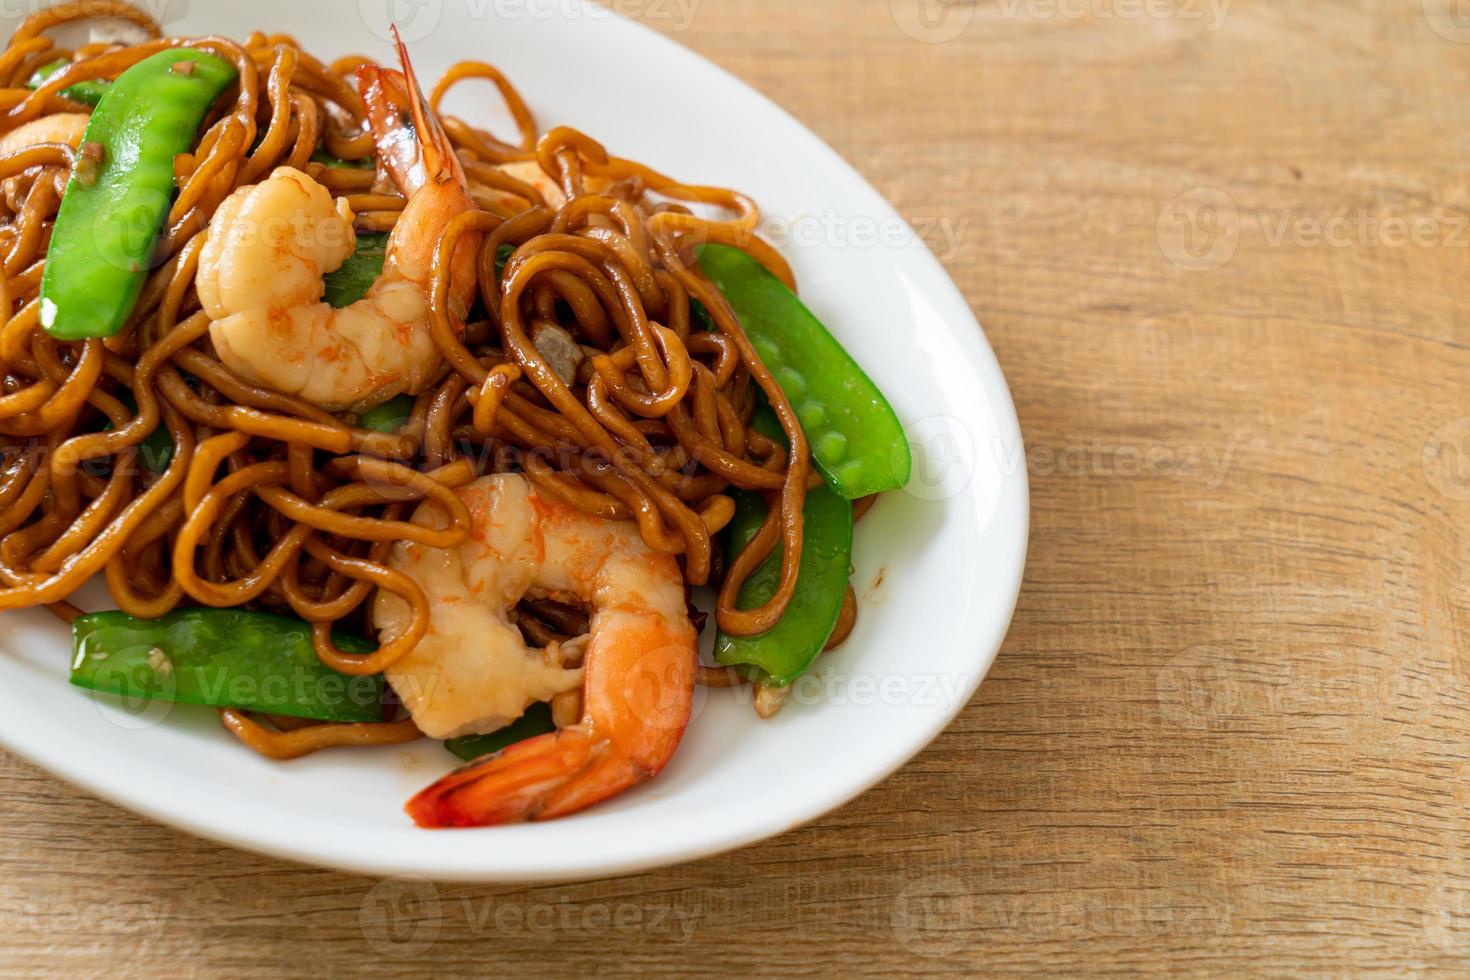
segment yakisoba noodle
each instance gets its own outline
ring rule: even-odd
[[[721,293],[693,267],[692,247],[709,241],[740,247],[789,285],[792,270],[756,233],[760,213],[752,200],[734,190],[684,184],[609,152],[590,136],[562,126],[540,135],[524,100],[499,70],[476,61],[454,65],[433,88],[428,101],[436,112],[455,85],[478,84],[507,108],[518,132],[508,141],[455,117],[440,117],[480,207],[453,218],[438,246],[429,298],[431,336],[445,365],[442,379],[415,397],[407,423],[390,435],[238,376],[216,357],[194,282],[211,217],[230,193],[286,165],[307,173],[351,206],[359,232],[392,230],[408,199],[372,169],[327,166],[312,159],[319,149],[350,162],[375,152],[362,98],[349,79],[364,57],[321,62],[285,34],[171,39],[143,12],[116,0],[54,6],[20,24],[0,58],[0,135],[37,119],[88,110],[61,93],[81,81],[111,79],[156,52],[188,45],[234,64],[239,82],[208,117],[193,149],[175,159],[176,191],[142,295],[121,333],[104,340],[60,341],[42,330],[38,298],[51,224],[78,153],[61,141],[22,146],[0,156],[0,252],[3,256],[0,421],[5,457],[0,483],[0,610],[46,605],[70,620],[69,596],[99,572],[120,610],[150,620],[182,605],[241,606],[293,614],[309,622],[319,659],[344,674],[380,674],[411,651],[429,627],[430,599],[412,578],[387,563],[394,542],[449,548],[471,532],[471,516],[455,492],[488,471],[521,471],[541,496],[608,520],[635,520],[642,540],[657,553],[676,555],[688,586],[712,586],[719,627],[735,636],[762,633],[779,622],[796,589],[806,493],[816,483],[802,426]],[[397,743],[418,734],[411,721],[302,725],[226,709],[225,726],[266,756],[287,758],[330,745]],[[369,599],[380,590],[402,597],[410,612],[408,629],[366,656],[338,650],[331,629],[339,623],[370,634]],[[588,630],[585,612],[544,599],[520,603],[517,625],[537,645],[561,644]],[[737,555],[721,555],[717,536],[736,512],[729,488],[764,491],[771,507],[752,544]],[[87,17],[121,18],[146,34],[146,41],[62,48],[49,31]],[[450,309],[450,256],[477,236],[478,322],[461,323]],[[737,608],[740,586],[779,544],[783,560],[776,594],[757,609]],[[532,339],[550,325],[574,334],[586,356],[567,378]],[[140,447],[159,425],[172,437],[172,456],[156,476],[140,463]],[[533,163],[559,187],[567,203],[554,207],[535,185],[499,168]],[[782,424],[786,448],[749,425],[757,388]],[[423,500],[437,501],[448,519],[437,529],[407,519]],[[833,643],[851,631],[857,603],[850,587]],[[732,669],[705,667],[701,679],[722,686],[741,682]],[[26,87],[36,70],[61,58],[68,64],[34,89]],[[692,301],[703,304],[716,330],[696,330]],[[781,697],[763,691],[756,705],[773,711]],[[503,245],[515,251],[497,275]]]

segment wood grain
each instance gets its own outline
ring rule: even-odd
[[[1470,24],[1455,21],[1453,0],[1326,0],[1308,5],[1249,0],[989,0],[916,12],[917,0],[709,0],[650,2],[618,5],[753,82],[834,144],[919,227],[954,232],[931,240],[986,328],[1014,391],[1029,449],[1034,524],[1028,574],[1011,634],[989,680],[949,731],[898,775],[823,821],[732,855],[626,879],[534,888],[388,884],[261,859],[186,837],[78,793],[16,760],[0,756],[0,964],[6,972],[234,974],[732,972],[919,974],[940,971],[1377,973],[1455,969],[1470,955],[1470,645],[1470,591],[1462,568],[1470,522],[1470,290],[1470,179],[1463,95],[1470,81]]]

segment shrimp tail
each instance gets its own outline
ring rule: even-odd
[[[523,741],[451,773],[414,796],[404,808],[420,828],[487,826],[525,820],[542,820],[569,814],[617,794],[651,776],[618,752],[598,751],[598,743],[581,728],[570,728]]]
[[[407,48],[394,25],[392,29],[401,72],[368,64],[356,68],[355,76],[379,157],[399,186],[408,196],[429,183],[455,182],[460,188],[468,188],[468,182],[447,135],[428,105],[411,63]]]
[[[516,744],[446,776],[414,797],[405,808],[420,827],[432,828],[494,825],[521,820],[547,820],[577,811],[655,777],[673,757],[691,715],[697,640],[691,624],[669,625],[659,615],[621,610],[594,615],[594,638],[587,652],[584,697],[586,714],[578,724]]]

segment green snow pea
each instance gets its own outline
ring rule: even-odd
[[[66,98],[92,106],[96,105],[111,83],[101,78],[76,83],[61,90],[59,94]],[[70,64],[66,59],[60,59],[39,67],[27,81],[27,87],[32,90],[39,88],[50,77]]]
[[[494,266],[497,281],[503,277],[504,268],[517,247],[509,243],[503,243],[497,249]]]
[[[335,308],[345,307],[361,299],[380,276],[384,265],[389,235],[385,233],[358,233],[354,252],[340,267],[324,276],[325,286],[324,299]],[[507,243],[500,246],[496,256],[496,274],[498,278],[515,247]],[[407,417],[405,413],[397,418]]]
[[[698,260],[703,273],[723,292],[761,358],[793,406],[807,436],[816,465],[834,491],[849,500],[905,486],[911,473],[911,454],[903,426],[878,388],[830,333],[787,287],[742,250],[717,244],[703,245]]]
[[[357,424],[360,428],[389,433],[395,432],[410,416],[414,402],[411,396],[399,395],[389,401],[363,412],[359,415]]]
[[[140,620],[118,611],[85,614],[73,621],[72,685],[125,697],[133,702],[163,701],[236,708],[325,721],[381,722],[384,682],[381,676],[348,676],[322,665],[314,650],[309,624],[295,618],[235,609],[193,608],[177,610],[155,620]],[[373,646],[356,637],[334,636],[343,651],[369,654]]]
[[[850,576],[853,535],[852,503],[822,485],[807,492],[803,510],[803,538],[800,571],[795,592],[781,620],[769,631],[751,636],[734,636],[717,631],[714,656],[720,665],[757,667],[767,675],[770,683],[781,688],[799,678],[822,651],[837,623]],[[757,493],[735,490],[736,512],[728,528],[728,554],[737,554],[756,534],[768,512],[763,497]],[[774,552],[745,580],[735,605],[742,609],[756,608],[770,599],[778,589],[782,551],[779,542]],[[753,426],[773,438],[779,438],[780,427],[768,406],[759,405]]]
[[[159,425],[138,445],[139,457],[147,468],[156,475],[161,474],[166,470],[173,457],[175,447],[171,434],[166,426],[160,421]]]
[[[319,163],[331,168],[348,169],[372,169],[374,165],[373,157],[369,156],[353,160],[347,160],[334,156],[322,149],[316,149],[309,158],[311,162]]]
[[[446,749],[462,760],[468,761],[496,752],[529,738],[555,731],[549,704],[541,701],[531,705],[519,719],[504,728],[486,735],[465,736],[443,742]]]
[[[174,194],[174,157],[191,149],[206,112],[238,73],[229,62],[197,49],[181,48],[156,53],[127,69],[104,92],[85,130],[84,143],[101,147],[101,161],[91,161],[83,154],[66,187],[54,225],[42,279],[40,316],[42,325],[52,336],[67,340],[112,336],[122,327],[135,304],[150,265],[155,244]]]
[[[161,419],[156,428],[137,445],[138,458],[149,471],[156,475],[164,472],[172,458],[174,450],[174,445],[171,434]],[[137,407],[131,393],[125,392],[120,395],[120,400],[132,411],[136,413]],[[103,424],[102,431],[111,431],[114,427],[109,419]]]
[[[325,288],[324,299],[335,308],[345,307],[361,299],[382,273],[388,238],[388,233],[358,233],[354,252],[340,267],[324,276]]]

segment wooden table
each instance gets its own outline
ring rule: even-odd
[[[1030,563],[1013,628],[989,680],[949,731],[894,778],[820,822],[736,854],[635,877],[558,888],[387,885],[223,850],[91,799],[0,755],[0,964],[15,970],[355,973],[369,966],[404,972],[772,971],[1374,971],[1452,966],[1470,956],[1470,590],[1459,563],[1470,555],[1470,264],[1469,20],[1455,20],[1453,0],[1297,4],[1247,0],[958,0],[921,18],[915,0],[703,0],[619,3],[773,95],[863,170],[933,244],[976,310],[1011,382],[1028,445],[1034,509]]]

